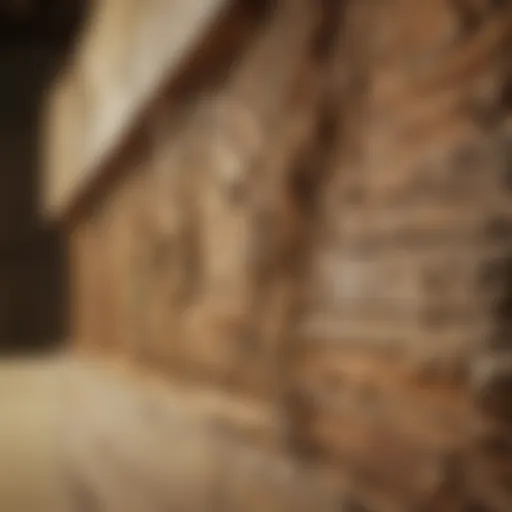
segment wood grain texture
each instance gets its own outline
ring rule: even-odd
[[[275,4],[221,81],[188,96],[177,108],[171,98],[163,98],[145,124],[146,156],[120,170],[124,178],[101,191],[85,210],[75,229],[99,229],[105,235],[94,252],[105,251],[111,256],[97,258],[111,302],[101,310],[107,330],[96,333],[90,343],[126,356],[164,377],[269,406],[279,445],[297,461],[325,468],[347,496],[346,510],[394,511],[445,510],[507,510],[512,506],[505,468],[510,456],[492,452],[486,444],[510,444],[510,366],[504,363],[510,356],[510,113],[508,52],[512,19],[507,3],[467,3],[472,23],[457,2],[437,0],[425,8],[410,0],[329,3],[284,0]],[[78,311],[101,298],[77,293]],[[84,248],[77,250],[76,269],[89,264]],[[133,293],[133,310],[125,307],[126,294]],[[257,444],[256,435],[248,434],[245,442]],[[129,232],[137,241],[125,245]],[[123,162],[132,159],[128,146]]]

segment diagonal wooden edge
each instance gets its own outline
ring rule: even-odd
[[[148,0],[144,2],[131,0],[115,2],[99,1],[71,63],[60,75],[49,93],[46,105],[43,150],[43,190],[40,198],[42,211],[45,217],[60,219],[66,218],[79,199],[102,175],[119,148],[127,141],[163,87],[178,76],[197,46],[204,43],[232,1],[228,0]]]

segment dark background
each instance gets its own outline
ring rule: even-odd
[[[45,93],[70,54],[86,15],[88,4],[85,0],[0,0],[0,257],[0,351],[5,354],[52,348],[66,338],[68,327],[66,309],[67,287],[66,246],[60,225],[50,225],[41,214],[39,203],[41,184],[40,144]]]

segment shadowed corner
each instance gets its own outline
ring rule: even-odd
[[[2,167],[0,174],[0,355],[18,355],[44,352],[58,348],[69,333],[68,316],[68,262],[66,243],[61,225],[46,221],[41,214],[39,206],[43,189],[41,151],[44,127],[43,120],[46,92],[69,57],[92,3],[85,0],[5,0],[0,3],[0,126],[1,133],[0,152]]]

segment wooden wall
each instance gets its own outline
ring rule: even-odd
[[[507,54],[512,20],[508,6],[464,2],[396,0],[389,2],[316,2],[305,0],[276,2],[252,37],[223,43],[239,51],[209,82],[199,72],[196,87],[172,88],[149,111],[139,133],[112,164],[122,176],[92,193],[72,220],[75,342],[83,347],[128,358],[175,382],[219,393],[232,402],[252,406],[252,420],[238,421],[227,412],[225,422],[252,447],[257,443],[328,472],[354,502],[346,510],[395,511],[446,510],[510,510],[512,499],[507,450],[510,446],[510,306],[510,74]],[[232,20],[243,24],[254,18],[242,9]]]

